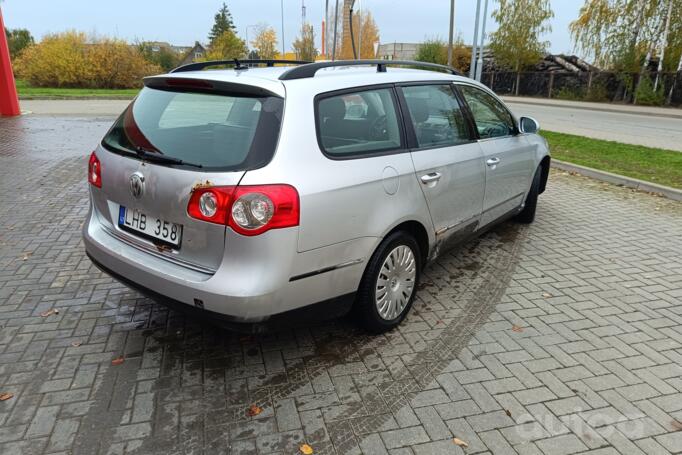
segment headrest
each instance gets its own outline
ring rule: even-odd
[[[334,120],[341,120],[345,117],[346,113],[346,105],[342,98],[339,97],[335,97],[324,100],[320,103],[320,107],[322,118],[328,118]]]
[[[408,99],[408,104],[411,115],[415,123],[420,123],[424,122],[428,119],[430,115],[428,103],[426,99],[413,97],[413,98]]]

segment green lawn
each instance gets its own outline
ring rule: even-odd
[[[103,97],[132,98],[139,92],[139,89],[93,89],[71,88],[61,88],[31,87],[25,81],[17,80],[16,83],[19,96],[24,97],[48,97],[71,98]]]
[[[549,141],[552,157],[559,160],[663,185],[682,189],[682,152],[673,151],[601,140],[566,134],[546,131],[540,133]]]

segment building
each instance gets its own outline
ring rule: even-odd
[[[395,42],[391,43],[379,44],[376,56],[381,59],[394,60],[414,60],[419,50],[421,43],[399,43]]]
[[[207,50],[202,44],[197,41],[192,47],[186,47],[176,46],[176,48],[184,50],[184,56],[179,65],[183,65],[187,64],[192,63],[205,57],[207,52]]]

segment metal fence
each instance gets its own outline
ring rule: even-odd
[[[682,72],[674,73],[662,73],[658,75],[658,83],[656,83],[657,74],[597,72],[586,73],[554,72],[484,72],[481,81],[500,95],[513,95],[589,101],[631,103],[651,105],[663,105],[682,106]]]

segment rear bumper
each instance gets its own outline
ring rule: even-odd
[[[184,303],[142,286],[108,269],[91,256],[86,253],[93,264],[102,271],[120,282],[163,305],[186,314],[192,317],[236,332],[247,333],[260,333],[283,328],[291,328],[305,325],[310,323],[342,316],[349,312],[355,299],[355,293],[351,293],[317,303],[309,306],[280,313],[267,318],[259,322],[251,322],[228,315],[215,312]]]
[[[215,273],[211,274],[190,269],[148,253],[125,243],[102,227],[96,214],[91,211],[83,227],[83,237],[86,253],[98,267],[118,280],[158,300],[190,308],[208,316],[231,323],[258,323],[280,314],[322,302],[338,303],[356,292],[364,268],[365,256],[373,250],[374,238],[359,239],[303,253],[296,252],[298,229],[276,229],[255,237],[245,237],[227,229],[226,244],[223,260]],[[335,269],[334,264],[350,264]],[[332,316],[341,312],[328,310]]]

